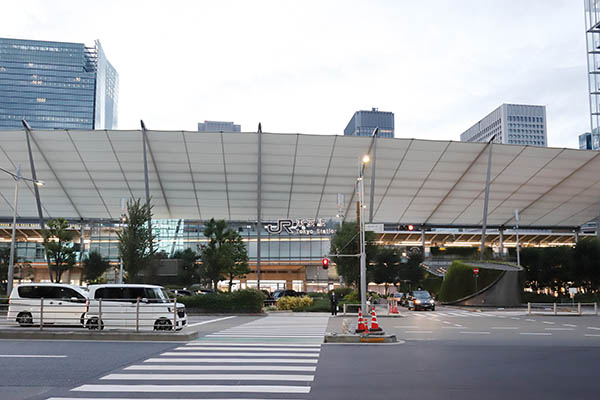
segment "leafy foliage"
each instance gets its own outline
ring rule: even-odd
[[[201,257],[189,247],[184,250],[179,250],[174,253],[171,258],[181,260],[182,267],[179,271],[179,278],[182,284],[186,285],[190,285],[196,283],[200,281],[200,273],[198,264],[195,262]]]
[[[475,293],[475,279],[472,266],[457,260],[452,263],[446,274],[439,293],[439,301],[449,302],[457,300]],[[480,266],[479,271],[477,289],[480,290],[487,286],[500,276],[503,271],[481,268]]]
[[[149,267],[155,252],[154,243],[154,238],[148,223],[152,216],[152,207],[141,203],[140,199],[130,199],[127,204],[127,212],[124,222],[125,226],[122,231],[117,233],[119,241],[118,247],[123,263],[123,269],[127,272],[127,282],[136,282],[139,278],[139,273],[145,270]]]
[[[225,278],[229,280],[229,290],[231,293],[233,279],[244,276],[249,272],[247,251],[242,239],[238,232],[232,229],[227,228],[227,223],[223,220],[218,220],[212,219],[205,224],[204,235],[209,241],[207,245],[202,246],[202,256],[203,265],[202,267],[203,273],[212,283],[214,290],[217,291],[217,283]]]
[[[297,297],[286,296],[278,299],[277,302],[277,310],[286,310],[299,311],[303,309],[312,305],[313,303],[313,299],[307,296]]]
[[[72,268],[76,262],[76,251],[73,245],[72,241],[75,235],[74,231],[68,229],[69,225],[67,221],[61,217],[57,219],[48,221],[48,229],[42,230],[43,242],[46,251],[50,280],[53,282],[60,282],[64,272]]]
[[[94,283],[98,282],[99,278],[106,272],[110,265],[108,260],[103,257],[99,252],[95,251],[91,251],[88,255],[83,261],[83,275],[85,281],[89,283],[95,282]]]
[[[245,289],[227,293],[214,293],[202,295],[183,297],[177,300],[186,305],[186,309],[202,312],[221,313],[219,312],[244,313],[258,313],[262,311],[264,300],[264,294],[256,289]]]
[[[346,285],[351,286],[357,286],[360,282],[360,257],[337,257],[336,254],[345,255],[355,255],[360,253],[358,226],[356,222],[348,222],[339,227],[333,237],[331,243],[331,247],[332,261],[336,263],[337,272],[343,279]],[[375,233],[368,231],[365,232],[366,248],[366,260],[367,266],[374,260],[377,249],[372,243],[375,239]]]

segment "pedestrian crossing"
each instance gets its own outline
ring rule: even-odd
[[[309,395],[319,359],[323,335],[327,327],[328,317],[285,317],[269,316],[236,327],[227,329],[181,345],[140,362],[102,376],[97,381],[84,384],[73,388],[66,397],[52,397],[47,400],[129,400],[143,398],[147,400],[182,399],[260,400],[306,399]]]
[[[490,317],[503,318],[526,315],[524,311],[488,311],[482,312],[458,310],[454,311],[445,311],[423,312],[408,312],[404,314],[406,316],[424,319],[451,318],[481,318]]]

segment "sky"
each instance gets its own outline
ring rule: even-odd
[[[450,140],[460,140],[460,134],[503,103],[531,104],[547,106],[548,144],[553,147],[578,147],[578,135],[590,130],[583,0],[511,0],[283,1],[197,1],[40,1],[23,0],[3,2],[0,17],[0,37],[76,42],[90,45],[99,38],[107,56],[120,75],[118,129],[138,129],[141,118],[149,129],[176,130],[197,130],[197,123],[206,120],[224,120],[242,124],[242,131],[255,131],[260,121],[264,132],[323,134],[341,134],[355,111],[374,108],[395,113],[395,137]]]

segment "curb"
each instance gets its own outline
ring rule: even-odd
[[[38,340],[42,339],[47,340],[79,340],[102,341],[170,341],[174,342],[195,340],[199,335],[199,332],[181,333],[137,333],[115,332],[107,332],[103,333],[95,332],[47,332],[43,331],[13,332],[0,331],[0,339],[5,339],[22,340],[33,339]]]

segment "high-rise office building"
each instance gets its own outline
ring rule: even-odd
[[[241,132],[241,125],[231,122],[223,121],[206,121],[206,120],[202,123],[198,123],[198,131],[201,132]]]
[[[371,112],[364,110],[356,111],[344,130],[344,135],[349,136],[371,136],[375,128],[379,127],[378,137],[383,137],[394,138],[394,114],[391,112],[386,112],[380,111],[376,108],[372,108]]]
[[[488,142],[494,134],[495,136],[494,143],[540,146],[547,146],[546,110],[544,106],[507,104],[503,104],[493,111],[460,135],[461,141],[478,142]]]
[[[75,43],[0,38],[0,129],[22,129],[21,120],[25,120],[35,129],[113,129],[117,127],[118,75],[115,69],[106,58],[99,41],[95,41],[94,47],[87,47],[83,44]]]
[[[586,39],[587,59],[590,117],[591,133],[600,133],[600,0],[584,0],[586,32]]]
[[[594,133],[586,132],[586,133],[579,135],[579,148],[586,150],[600,150],[600,133]]]

